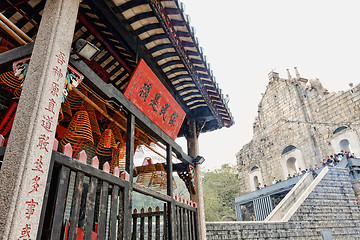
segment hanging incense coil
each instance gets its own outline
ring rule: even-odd
[[[71,109],[76,111],[81,109],[80,108],[83,106],[83,101],[82,97],[78,95],[75,91],[71,90],[70,90],[66,99],[65,102],[68,101],[68,103]],[[80,84],[77,88],[78,90],[86,96],[87,96],[87,90]]]
[[[98,122],[96,116],[95,111],[87,111],[89,116],[91,126],[94,139],[100,139],[101,135],[101,133]]]
[[[60,108],[58,119],[58,123],[60,123],[62,121],[64,117],[62,109]]]
[[[116,141],[125,142],[125,138],[124,140],[123,135],[124,132],[119,128],[121,127],[117,126],[114,122],[111,122],[108,126],[109,129],[111,129],[114,135],[114,137]]]
[[[126,161],[125,157],[126,153],[126,144],[123,144],[119,143],[118,146],[115,151],[111,161],[110,164],[110,170],[112,174],[113,172],[113,171],[116,166],[118,167],[120,172],[125,171],[125,167]]]
[[[153,172],[148,186],[149,187],[155,190],[163,190],[167,189],[167,175],[165,170],[163,166],[163,164],[159,163],[154,165],[156,166],[155,167],[156,171]]]
[[[107,109],[105,103],[101,100],[95,96],[91,94],[87,94],[89,95],[88,98],[99,107],[100,107],[105,114],[107,114]],[[103,114],[97,111],[95,111],[97,119],[100,121],[102,120],[103,116]],[[87,109],[90,110],[95,110],[95,108],[89,104],[88,103]]]
[[[22,89],[15,89],[14,92],[14,96],[17,98],[19,98],[21,94]]]
[[[148,187],[153,174],[156,170],[155,166],[152,162],[152,160],[150,157],[146,157],[143,162],[142,166],[139,171],[136,182],[144,186]]]
[[[59,122],[68,122],[72,120],[72,115],[73,117],[72,113],[68,99],[69,98],[67,98],[64,103],[61,104],[61,111],[63,115],[63,119],[59,120]]]
[[[0,82],[9,87],[15,91],[17,91],[17,95],[20,96],[21,91],[21,87],[22,81],[17,77],[16,77],[12,71],[8,71],[10,72],[5,72],[1,74],[0,75]]]
[[[79,151],[80,153],[80,150],[85,150],[89,148],[94,145],[94,143],[90,121],[88,114],[85,110],[81,110],[77,112],[76,112],[67,129],[62,140],[60,142],[61,145],[64,146],[68,143],[70,143],[73,147],[73,151],[75,157]]]
[[[100,156],[111,157],[112,155],[113,149],[116,148],[116,144],[114,136],[111,130],[112,129],[106,129],[101,136],[98,144],[96,150],[96,154]]]

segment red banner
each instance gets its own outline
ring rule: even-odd
[[[168,135],[173,139],[176,138],[186,114],[181,107],[172,96],[152,71],[147,65],[144,60],[141,59],[135,70],[125,91],[124,95],[147,116]]]

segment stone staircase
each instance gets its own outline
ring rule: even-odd
[[[360,239],[360,208],[354,193],[348,170],[344,168],[328,168],[313,181],[304,188],[303,192],[292,199],[285,200],[294,204],[287,204],[288,213],[281,214],[277,221],[271,220],[252,222],[211,222],[207,223],[207,239],[307,239]]]

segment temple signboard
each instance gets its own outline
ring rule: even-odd
[[[152,121],[174,140],[176,138],[186,114],[181,107],[172,96],[165,87],[147,65],[144,60],[141,59],[132,75],[131,79],[124,93],[124,95]]]

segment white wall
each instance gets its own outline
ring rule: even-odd
[[[284,180],[288,178],[287,177],[289,173],[287,166],[287,160],[292,157],[296,159],[295,164],[296,170],[300,169],[299,168],[299,166],[302,170],[306,169],[306,167],[303,158],[302,152],[298,149],[295,149],[285,154],[281,157],[281,165],[283,170],[283,174]]]
[[[264,182],[262,177],[261,170],[260,168],[257,169],[249,173],[250,187],[251,191],[255,191],[257,186],[255,186],[254,181],[254,177],[257,176],[258,178],[259,183],[262,185],[264,185]]]
[[[344,139],[347,139],[349,142],[350,148],[353,154],[354,152],[355,156],[360,157],[360,142],[357,134],[355,131],[349,130],[345,131],[345,130],[334,135],[334,137],[331,141],[331,145],[334,151],[334,153],[338,153],[342,150],[340,146],[340,141]]]

